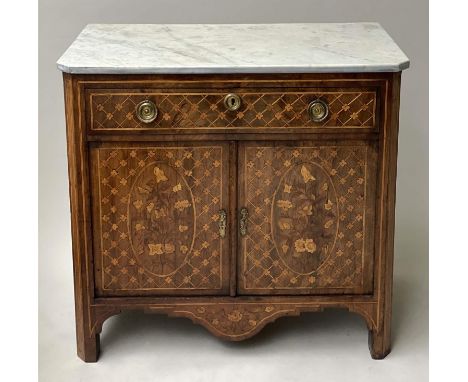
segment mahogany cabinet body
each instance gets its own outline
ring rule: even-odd
[[[278,317],[331,308],[343,308],[361,315],[367,323],[371,356],[380,360],[390,352],[394,218],[400,77],[398,73],[201,75],[81,75],[64,73],[70,191],[78,356],[88,363],[98,361],[99,337],[105,319],[126,310],[140,310],[190,318],[220,338],[237,341],[251,337]],[[137,105],[146,99],[157,106],[157,118],[149,124],[137,118]],[[328,116],[320,122],[314,122],[308,115],[308,103],[318,99],[328,105]],[[241,105],[236,111],[229,111],[223,100],[229,92],[240,96]]]

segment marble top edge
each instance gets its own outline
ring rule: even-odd
[[[114,74],[241,73],[323,73],[356,72],[399,72],[409,67],[409,59],[378,23],[367,22],[363,23],[267,24],[88,24],[68,49],[57,62],[58,69],[64,72],[78,74]]]

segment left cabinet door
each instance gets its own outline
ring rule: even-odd
[[[211,145],[150,143],[144,144],[98,143],[90,146],[91,186],[93,217],[94,269],[96,296],[186,295],[203,294],[229,294],[230,251],[229,200],[229,143],[215,143]],[[226,228],[223,234],[223,216],[226,211]]]

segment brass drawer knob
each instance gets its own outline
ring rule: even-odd
[[[229,111],[235,111],[239,109],[241,105],[242,104],[241,99],[238,95],[232,93],[227,95],[226,96],[224,99],[224,103],[226,107]]]
[[[136,113],[137,117],[141,122],[145,123],[149,123],[153,122],[156,118],[158,114],[158,110],[156,106],[152,101],[148,100],[144,100],[137,105],[136,109]]]
[[[327,103],[321,100],[317,99],[309,103],[308,109],[308,113],[310,118],[313,122],[321,122],[325,120],[327,118],[329,111]]]

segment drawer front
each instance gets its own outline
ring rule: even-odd
[[[315,145],[304,142],[290,144],[277,143],[273,145],[251,143],[242,145],[239,155],[240,196],[239,207],[247,210],[245,234],[240,236],[240,257],[238,275],[238,289],[241,294],[297,294],[368,293],[372,291],[372,273],[374,246],[374,220],[376,176],[376,149],[374,143],[364,142],[348,143],[344,145]]]
[[[312,91],[271,90],[262,92],[229,90],[213,92],[213,90],[183,92],[127,91],[123,92],[93,89],[87,96],[87,109],[90,110],[89,124],[91,132],[96,132],[109,130],[119,132],[145,130],[163,131],[170,128],[185,129],[242,129],[263,128],[267,129],[308,128],[347,128],[371,129],[376,127],[376,113],[377,95],[375,91],[360,89],[343,90],[319,89]],[[146,100],[153,102],[157,108],[157,117],[149,123],[141,122],[137,116],[137,105]],[[315,121],[309,116],[309,103],[320,99],[328,108],[327,116],[320,121]],[[240,98],[241,104],[237,110],[231,112],[225,104],[225,96],[230,93],[234,93]]]
[[[211,145],[163,145],[159,144],[122,146],[103,144],[91,148],[93,222],[95,266],[95,280],[97,295],[103,296],[132,295],[154,295],[227,294],[229,286],[229,235],[221,236],[219,222],[221,209],[227,210],[229,205],[228,187],[229,171],[228,144],[219,143]]]

